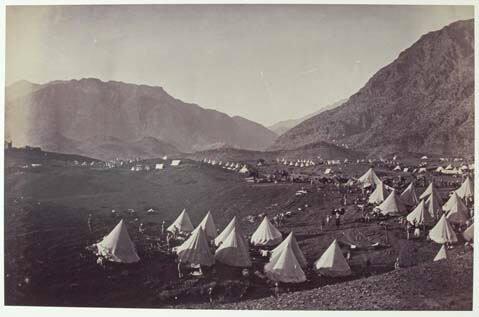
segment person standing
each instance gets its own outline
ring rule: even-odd
[[[90,233],[94,232],[93,231],[92,215],[91,212],[88,217],[88,225]]]

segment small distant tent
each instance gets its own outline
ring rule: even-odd
[[[238,172],[242,174],[245,174],[249,172],[249,171],[246,165],[244,165]]]
[[[327,175],[332,174],[332,169],[331,168],[327,168],[324,173],[325,174]]]
[[[201,228],[203,229],[208,240],[212,240],[216,238],[217,237],[217,233],[216,228],[213,217],[210,211],[207,212],[207,213],[196,229]]]
[[[216,246],[218,246],[225,241],[225,240],[236,226],[236,217],[235,215],[232,219],[222,232],[215,238],[214,242]]]
[[[452,170],[455,168],[450,164],[444,169],[448,170]]]
[[[183,263],[187,263],[196,265],[200,265],[209,266],[213,265],[215,260],[213,254],[211,253],[209,245],[204,232],[200,227],[197,231],[196,229],[189,238],[181,245],[177,248],[176,252],[179,260]]]
[[[364,188],[378,185],[381,181],[377,175],[376,174],[373,168],[370,168],[367,172],[358,179],[358,182],[362,184]]]
[[[474,224],[472,224],[463,232],[463,236],[466,241],[473,241],[474,239]]]
[[[294,254],[291,247],[286,247],[280,252],[271,257],[270,261],[264,267],[264,271],[266,276],[271,280],[279,282],[288,283],[300,283],[306,281],[306,276]]]
[[[431,214],[428,211],[425,206],[425,204],[424,200],[421,200],[414,210],[410,213],[408,215],[406,218],[409,223],[419,225],[430,225],[434,224],[435,220]]]
[[[460,198],[465,199],[469,199],[473,197],[474,193],[474,189],[473,184],[470,178],[471,177],[467,177],[461,186],[456,191],[457,194]]]
[[[239,267],[250,267],[252,264],[249,254],[249,248],[247,243],[240,232],[234,227],[226,238],[216,251],[215,255],[215,259],[219,262],[232,266]]]
[[[427,160],[428,158],[428,156],[422,156],[421,159],[423,160]]]
[[[181,160],[172,160],[171,165],[172,166],[179,166],[181,162]]]
[[[124,263],[131,263],[138,262],[140,259],[137,254],[135,247],[129,235],[126,227],[122,219],[113,230],[100,242],[96,244],[99,254],[104,257],[110,261]]]
[[[454,191],[450,198],[443,207],[443,209],[446,213],[446,218],[452,223],[465,224],[469,217],[468,214],[468,210],[466,206],[459,196]]]
[[[443,244],[440,249],[436,256],[435,255],[434,262],[442,260],[446,260],[447,258],[446,246]]]
[[[427,209],[431,216],[435,219],[439,219],[443,213],[441,203],[438,197],[436,192],[433,192],[432,194],[428,196],[427,200],[425,202]]]
[[[403,172],[405,172],[405,173],[409,171],[409,168],[405,168],[404,167]]]
[[[377,207],[383,215],[390,215],[403,214],[406,210],[406,208],[394,189],[393,189],[387,198]]]
[[[337,240],[334,240],[328,248],[323,254],[314,264],[315,269],[322,275],[326,276],[335,277],[349,276],[352,272],[350,267],[343,255],[341,250],[339,247]]]
[[[429,231],[429,236],[431,240],[435,242],[440,244],[449,243],[454,243],[458,241],[456,235],[448,221],[445,215],[442,215],[442,216],[435,226]]]
[[[278,244],[281,242],[282,238],[281,232],[277,228],[272,225],[267,216],[265,216],[263,220],[251,237],[251,243],[256,246],[273,246]]]
[[[389,194],[389,192],[386,188],[385,184],[381,181],[380,181],[376,187],[374,191],[373,191],[368,199],[368,202],[372,204],[379,204],[383,202]]]
[[[401,193],[400,198],[406,206],[413,206],[419,203],[419,200],[413,183],[409,183],[411,184]]]
[[[164,164],[156,164],[155,167],[156,170],[160,170],[164,168]]]
[[[167,228],[167,231],[172,232],[178,231],[183,232],[192,232],[194,229],[189,216],[185,209],[183,209],[183,210],[176,220]]]
[[[166,160],[169,158],[167,156],[162,156],[164,157],[161,159]]]
[[[401,167],[398,165],[392,170],[397,171],[401,171]]]
[[[437,167],[435,171],[438,172],[442,172],[443,171],[443,167],[439,166],[440,167]]]
[[[307,263],[307,261],[303,253],[300,248],[294,235],[292,231],[283,242],[280,243],[276,248],[271,251],[271,257],[272,257],[282,252],[285,248],[290,247],[292,250],[301,267],[306,267]]]

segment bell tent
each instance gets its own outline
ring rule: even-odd
[[[264,271],[267,277],[271,280],[279,282],[288,283],[300,283],[306,281],[306,276],[294,254],[293,250],[289,247],[285,247],[281,252],[275,254],[270,260],[264,267]]]
[[[333,277],[338,277],[347,276],[351,275],[351,270],[349,265],[344,257],[336,239],[332,243],[319,259],[313,264],[315,268],[321,275]]]
[[[251,243],[256,246],[274,246],[280,243],[282,239],[281,232],[277,228],[272,225],[267,216],[265,216],[263,220],[251,237]]]
[[[216,251],[215,255],[215,259],[219,262],[232,266],[239,267],[249,267],[252,265],[251,260],[249,254],[249,249],[247,243],[241,234],[236,228],[233,228],[229,235],[219,247]]]
[[[138,262],[140,259],[137,254],[135,247],[129,235],[126,227],[122,219],[109,234],[100,242],[96,244],[99,254],[105,258],[110,261],[124,263],[131,263]]]
[[[458,241],[456,235],[448,221],[445,215],[442,215],[442,216],[435,226],[429,231],[429,238],[433,241],[440,244],[450,243],[454,243]]]
[[[213,265],[215,260],[213,254],[211,253],[209,245],[204,232],[200,227],[191,234],[191,235],[184,243],[177,248],[176,252],[179,260],[183,263],[198,265],[210,266]]]
[[[279,244],[276,248],[271,251],[271,257],[273,257],[278,254],[282,252],[285,248],[290,247],[292,250],[298,262],[301,266],[302,267],[306,267],[307,263],[306,259],[298,244],[293,232],[291,232],[284,241]]]
[[[172,232],[178,231],[181,232],[192,232],[194,229],[189,216],[185,209],[183,209],[183,210],[176,220],[167,228],[167,231]]]

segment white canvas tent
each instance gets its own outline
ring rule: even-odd
[[[171,165],[172,166],[179,166],[181,162],[181,160],[172,160]]]
[[[155,167],[156,170],[160,170],[164,168],[164,164],[156,164]]]
[[[406,218],[409,223],[419,225],[430,225],[434,224],[435,220],[426,208],[424,200],[421,200],[414,210],[410,213],[408,215]]]
[[[214,242],[216,246],[218,246],[225,241],[225,240],[236,226],[236,217],[235,215],[232,219],[222,232],[215,238]]]
[[[419,203],[419,199],[418,197],[413,183],[409,183],[411,184],[401,193],[400,198],[403,202],[404,204],[409,206],[413,206]]]
[[[446,260],[447,258],[446,246],[443,244],[440,249],[436,256],[435,257],[433,261],[435,261]]]
[[[349,265],[344,257],[336,239],[332,243],[319,259],[313,264],[315,268],[321,275],[333,277],[338,277],[351,275],[351,270]]]
[[[209,245],[204,232],[200,227],[197,231],[196,229],[189,238],[181,245],[176,249],[176,251],[179,260],[183,263],[187,263],[196,265],[200,265],[209,266],[213,265],[215,260],[213,254],[211,253]]]
[[[448,221],[445,216],[444,214],[437,223],[429,232],[429,236],[431,240],[435,242],[440,244],[449,243],[454,243],[458,241],[456,235]]]
[[[388,190],[387,190],[385,185],[381,180],[376,187],[374,191],[373,191],[368,199],[368,202],[372,204],[379,204],[383,202],[389,194]]]
[[[213,216],[212,216],[210,211],[209,210],[203,219],[195,230],[199,229],[197,228],[202,228],[208,240],[216,239],[217,235],[216,226],[214,222]]]
[[[301,267],[305,267],[307,265],[307,261],[303,253],[300,248],[294,235],[292,231],[283,242],[280,243],[276,248],[271,251],[271,257],[273,257],[278,254],[282,252],[285,248],[290,247],[294,254],[298,262],[301,266]]]
[[[270,259],[269,263],[264,266],[264,271],[267,277],[271,280],[286,283],[300,283],[306,281],[306,276],[294,254],[291,247],[287,247]]]
[[[281,242],[282,238],[281,232],[277,228],[272,225],[267,216],[265,216],[263,220],[251,237],[251,243],[256,246],[273,246],[278,244]]]
[[[238,172],[242,174],[245,174],[249,172],[249,171],[246,165],[244,165]]]
[[[463,236],[466,241],[473,241],[474,239],[474,224],[472,224],[463,232]]]
[[[185,209],[183,209],[183,210],[178,217],[167,229],[167,231],[172,232],[178,231],[181,232],[192,232],[194,229],[189,216]]]
[[[464,199],[468,199],[473,197],[474,193],[474,189],[473,184],[470,178],[468,176],[456,192],[457,194],[460,198]]]
[[[432,194],[428,196],[427,200],[425,202],[427,209],[431,216],[435,219],[439,219],[443,213],[441,204],[436,192],[433,192]]]
[[[247,243],[240,232],[234,227],[222,244],[219,247],[216,251],[215,255],[215,259],[219,262],[232,266],[239,267],[249,267],[252,265],[251,260],[249,254],[249,249]]]
[[[400,199],[395,190],[393,189],[387,198],[377,207],[383,215],[390,215],[403,214],[406,210],[406,209],[403,203]]]
[[[451,196],[448,200],[443,207],[443,209],[446,213],[446,218],[452,223],[465,224],[469,217],[468,214],[468,210],[466,206],[463,201],[459,197],[456,192],[453,192]]]
[[[427,199],[429,195],[430,195],[434,192],[439,200],[439,202],[441,198],[438,192],[433,183],[434,182],[431,182],[424,192],[419,196],[419,199]]]
[[[100,242],[96,244],[97,249],[99,254],[105,258],[110,261],[124,263],[131,263],[138,262],[140,259],[137,254],[135,247],[129,235],[126,227],[122,219],[109,234]]]
[[[362,187],[367,187],[374,186],[378,185],[381,181],[373,169],[374,168],[370,168],[367,172],[358,179],[358,182],[362,184],[364,186]]]

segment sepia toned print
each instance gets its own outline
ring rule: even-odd
[[[474,6],[291,5],[155,5],[6,6],[4,264],[5,306],[54,306],[71,307],[320,310],[472,310],[474,225]]]

